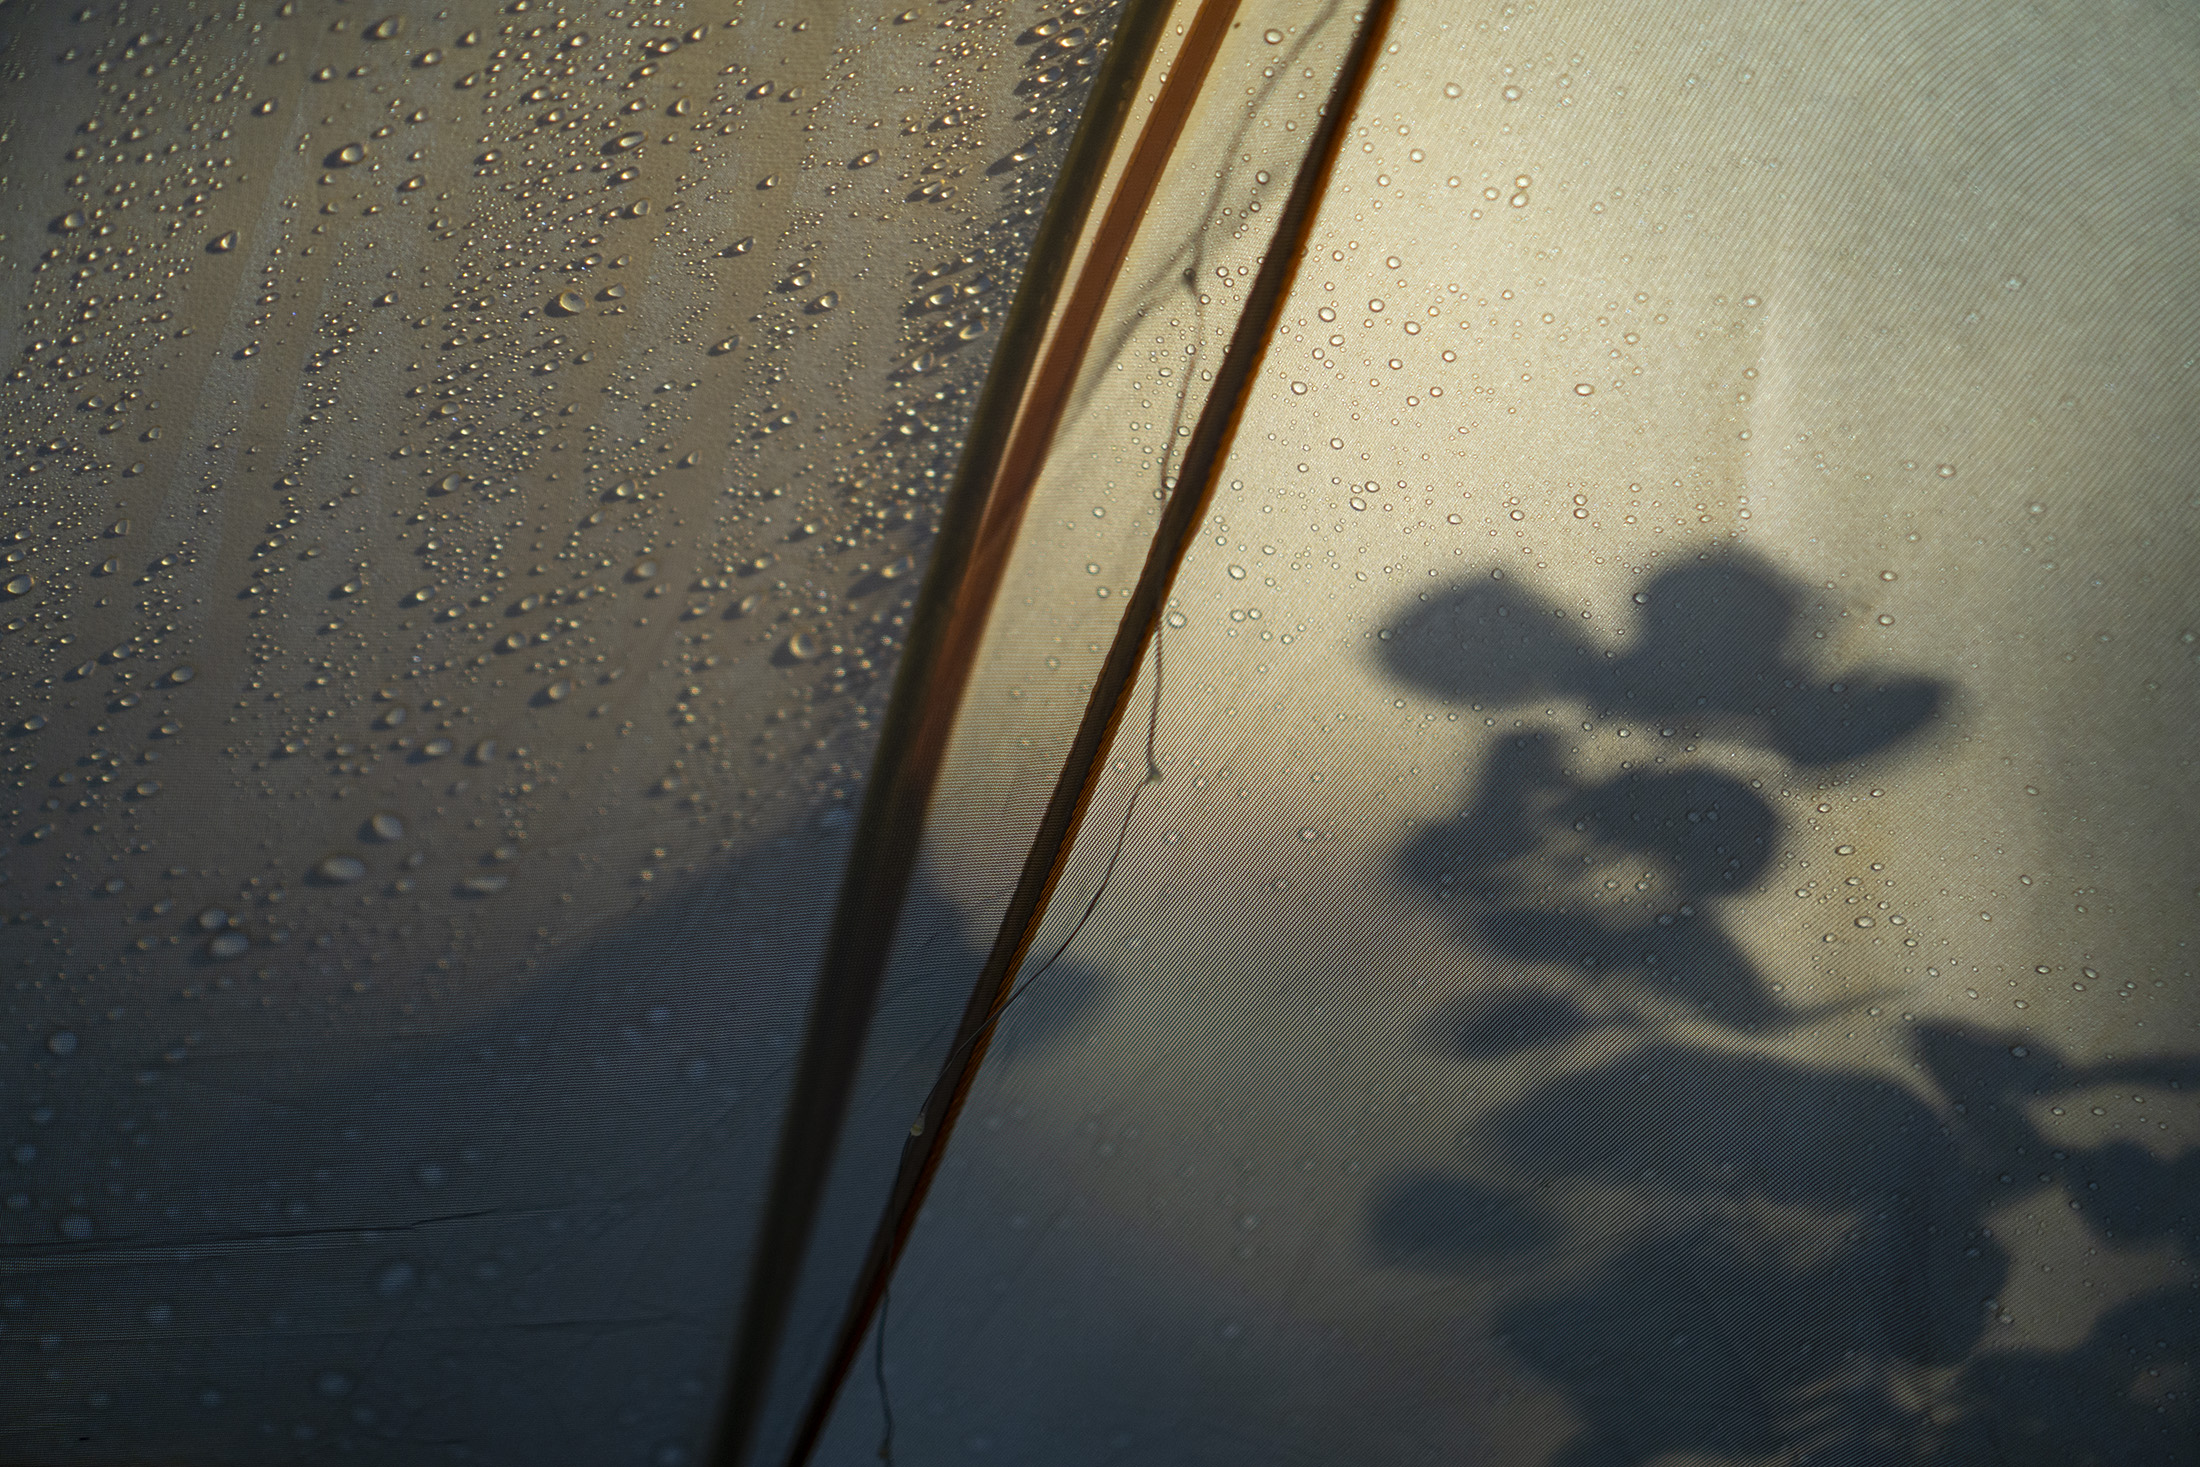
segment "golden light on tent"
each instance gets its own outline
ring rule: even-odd
[[[368,16],[308,1],[232,12],[2,6],[9,502],[0,590],[9,814],[0,1318],[8,1460],[714,1462],[950,1461],[2174,1462],[2193,1435],[2192,573],[2192,26],[2169,11],[1964,3],[1825,15],[1795,7],[1190,3],[400,7]]]

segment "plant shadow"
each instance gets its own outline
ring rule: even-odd
[[[2167,1157],[2124,1139],[2083,1146],[2044,1132],[2033,1112],[2087,1087],[2139,1084],[2182,1091],[2200,1081],[2200,1059],[2081,1064],[2039,1033],[1921,1022],[1905,1026],[1906,1074],[1849,1065],[1808,1026],[1841,1012],[1794,1005],[1730,931],[1728,908],[1772,876],[1784,822],[1737,759],[1802,768],[1891,762],[1953,702],[1945,684],[1881,667],[1826,669],[1795,653],[1806,591],[1764,562],[1709,554],[1634,591],[1634,639],[1615,649],[1577,635],[1565,611],[1493,573],[1416,607],[1382,642],[1386,670],[1414,688],[1487,708],[1568,700],[1644,742],[1616,774],[1583,773],[1554,714],[1494,744],[1458,817],[1398,851],[1397,878],[1450,910],[1463,943],[1507,976],[1460,1000],[1423,1030],[1439,1063],[1540,1076],[1468,1121],[1449,1164],[1385,1178],[1365,1219],[1370,1250],[1388,1263],[1478,1279],[1493,1289],[1495,1338],[1562,1397],[1578,1425],[1559,1467],[1622,1467],[1707,1458],[1856,1463],[2160,1463],[2194,1461],[2193,1367],[2200,1309],[2184,1284],[2145,1288],[2100,1312],[2067,1348],[2008,1345],[2017,1247],[1996,1228],[2011,1207],[2060,1199],[2093,1244],[2194,1246],[2200,1150]]]

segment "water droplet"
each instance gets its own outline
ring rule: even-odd
[[[393,812],[383,811],[375,814],[368,819],[367,828],[373,839],[384,842],[393,842],[404,838],[405,826],[402,818]]]
[[[14,577],[6,582],[4,588],[7,594],[12,597],[25,595],[36,586],[36,577],[28,574]]]
[[[58,1057],[67,1057],[76,1051],[79,1043],[78,1036],[72,1031],[62,1030],[51,1034],[46,1041],[46,1047],[49,1052]]]
[[[549,305],[551,313],[561,316],[572,316],[580,314],[586,308],[586,299],[582,292],[575,290],[566,290],[558,294]]]
[[[168,679],[171,683],[179,685],[190,682],[195,676],[195,667],[187,664],[176,667],[168,675]]]
[[[879,161],[880,155],[876,150],[870,150],[859,155],[851,161],[850,167],[855,170],[869,167]]]
[[[335,884],[349,884],[363,879],[368,872],[363,860],[347,855],[331,855],[320,861],[314,869],[314,874],[323,881]]]
[[[364,144],[355,142],[343,146],[335,151],[334,158],[339,165],[348,167],[363,162],[367,155],[367,149]]]
[[[544,697],[548,700],[554,702],[562,701],[570,695],[573,690],[573,682],[569,679],[559,679],[548,685],[544,690]]]
[[[1281,30],[1271,28],[1264,31],[1263,40],[1270,45],[1276,45],[1281,44],[1285,37]]]
[[[1956,470],[1952,463],[1942,463],[1937,466],[1936,473],[1939,477],[1946,478],[1954,477]]]
[[[1227,572],[1230,578],[1241,580],[1245,578],[1247,573],[1243,565],[1233,564],[1228,567]]]
[[[59,1219],[58,1228],[64,1237],[72,1241],[82,1241],[90,1239],[94,1235],[95,1227],[91,1218],[82,1214],[71,1214]]]
[[[375,1277],[375,1291],[384,1297],[393,1297],[408,1290],[416,1281],[417,1271],[412,1263],[400,1261],[385,1265]]]
[[[1524,94],[1523,89],[1516,85],[1508,85],[1502,89],[1501,96],[1505,102],[1515,102],[1521,100]]]
[[[613,140],[610,146],[613,151],[621,152],[630,151],[646,141],[646,135],[638,130],[622,134]]]
[[[378,22],[367,31],[368,38],[379,41],[392,39],[403,32],[406,23],[403,15],[394,15]]]
[[[1290,385],[1292,392],[1297,395],[1303,395],[1309,390],[1309,386],[1306,382],[1294,380]]]
[[[647,581],[656,578],[659,573],[659,563],[653,559],[644,559],[635,563],[629,572],[630,578],[636,581]]]
[[[808,631],[801,631],[792,635],[786,645],[787,654],[798,661],[808,661],[818,656],[822,650],[822,644],[816,635]]]
[[[210,241],[208,248],[210,252],[219,253],[225,253],[231,251],[235,246],[239,238],[235,231],[228,231],[217,236]]]
[[[239,957],[249,950],[250,940],[244,932],[230,931],[219,934],[208,943],[207,951],[212,958],[224,960]]]
[[[505,873],[485,873],[467,878],[459,884],[463,894],[474,896],[486,896],[500,893],[507,889],[510,883],[510,876]]]

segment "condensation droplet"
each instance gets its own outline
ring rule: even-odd
[[[319,862],[314,869],[316,876],[326,882],[337,884],[349,884],[363,879],[367,873],[365,863],[356,857],[345,855],[330,855]]]

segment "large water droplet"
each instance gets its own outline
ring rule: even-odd
[[[324,881],[336,884],[349,884],[363,879],[367,873],[365,863],[356,857],[345,855],[330,855],[319,862],[314,869],[317,877]]]

